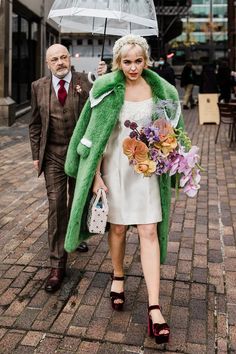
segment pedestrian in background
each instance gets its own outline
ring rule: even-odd
[[[78,117],[88,97],[91,86],[86,74],[76,72],[71,70],[71,62],[70,55],[66,47],[59,44],[54,44],[47,49],[46,56],[46,62],[51,76],[44,77],[32,83],[31,104],[32,107],[29,128],[29,133],[34,166],[38,172],[39,177],[43,171],[44,174],[49,204],[48,223],[48,235],[51,269],[49,276],[46,282],[45,289],[48,292],[53,292],[59,289],[64,278],[67,259],[67,254],[64,249],[64,244],[65,236],[74,190],[75,180],[67,176],[64,171],[64,166],[68,145]],[[84,252],[88,250],[87,244],[83,242],[79,245],[78,250]]]
[[[232,80],[231,75],[231,70],[226,61],[223,61],[219,63],[219,65],[217,75],[217,81],[219,86],[220,94],[219,98],[219,102],[223,101],[225,103],[229,103],[229,102],[231,98]]]
[[[199,89],[199,93],[218,93],[219,91],[218,85],[217,82],[216,69],[214,64],[207,64],[203,65],[202,71],[200,75]]]
[[[167,81],[174,86],[176,86],[175,78],[175,74],[173,69],[169,63],[168,63],[165,55],[164,55],[159,58],[159,61],[155,62],[155,66],[153,68],[154,71],[163,78]]]
[[[189,105],[192,109],[195,105],[192,94],[194,85],[197,81],[197,76],[195,70],[194,70],[191,62],[187,62],[183,69],[182,73],[181,74],[181,80],[180,84],[184,89],[183,108],[184,109],[189,109]]]
[[[106,191],[109,206],[108,221],[110,225],[108,239],[113,268],[111,291],[110,295],[112,308],[116,310],[122,310],[125,301],[124,288],[124,264],[126,232],[129,225],[137,225],[140,240],[141,256],[141,261],[148,292],[148,321],[149,335],[154,335],[158,344],[168,342],[170,330],[162,315],[159,303],[160,279],[160,262],[163,262],[166,256],[171,195],[170,176],[159,177],[154,174],[147,178],[133,172],[122,149],[122,142],[129,134],[124,124],[126,120],[131,121],[143,126],[149,124],[155,111],[156,103],[160,100],[170,100],[179,107],[178,94],[176,88],[147,68],[150,64],[148,53],[150,49],[145,39],[139,36],[128,35],[116,41],[113,50],[113,72],[98,79],[95,83],[91,92],[90,99],[86,104],[75,129],[69,147],[65,167],[67,173],[71,176],[77,176],[78,181],[76,188],[66,239],[65,248],[72,251],[76,246],[85,225],[82,221],[83,217],[86,213],[86,200],[91,187],[95,194],[101,187]],[[184,127],[179,109],[175,124],[179,127]]]

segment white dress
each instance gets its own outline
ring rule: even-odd
[[[125,101],[120,113],[119,119],[109,139],[104,155],[102,166],[102,173],[104,181],[108,189],[107,195],[109,208],[108,221],[114,224],[130,225],[156,223],[162,221],[162,216],[158,178],[155,174],[150,177],[145,177],[141,174],[136,173],[133,168],[129,163],[127,156],[123,153],[122,144],[124,139],[129,136],[131,130],[125,127],[124,123],[127,119],[131,121],[135,121],[139,127],[144,126],[150,123],[153,107],[153,100],[152,98],[139,102]]]

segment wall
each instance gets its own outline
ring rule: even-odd
[[[41,17],[44,17],[46,21],[47,22],[53,27],[58,30],[58,26],[55,23],[55,22],[50,19],[47,19],[50,9],[54,1],[55,0],[20,0],[19,2],[23,4],[23,5],[27,7],[36,14]]]

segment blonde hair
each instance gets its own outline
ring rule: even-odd
[[[120,67],[121,59],[122,53],[123,55],[125,48],[127,52],[131,47],[137,46],[136,45],[140,46],[143,52],[144,59],[147,66],[151,66],[152,64],[149,57],[149,46],[145,38],[142,37],[138,35],[129,34],[118,39],[115,43],[113,49],[113,54],[112,71],[118,70]]]

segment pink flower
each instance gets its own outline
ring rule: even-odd
[[[178,171],[179,166],[181,158],[183,158],[179,155],[177,155],[175,159],[173,161],[172,160],[170,165],[171,167],[169,171],[169,175],[171,176],[177,173]]]
[[[197,193],[197,192],[200,187],[200,180],[201,178],[199,169],[194,168],[193,170],[192,168],[192,173],[191,173],[187,175],[183,175],[180,180],[180,186],[183,187],[184,187],[183,190],[189,197],[194,197]]]
[[[199,162],[199,154],[198,156],[199,148],[196,146],[192,146],[190,150],[186,153],[184,153],[184,155],[188,164],[189,167],[193,168],[195,165],[195,164]]]
[[[188,135],[182,129],[173,129],[170,123],[163,119],[157,119],[146,127],[139,128],[136,122],[125,121],[124,125],[131,130],[130,137],[125,138],[123,142],[123,151],[128,158],[130,164],[136,172],[146,177],[150,176],[154,173],[157,175],[168,173],[170,177],[176,174],[180,175],[179,183],[185,193],[190,197],[194,197],[200,187],[199,183],[201,178],[199,162],[200,158],[198,154],[199,150],[198,146],[192,146]]]

